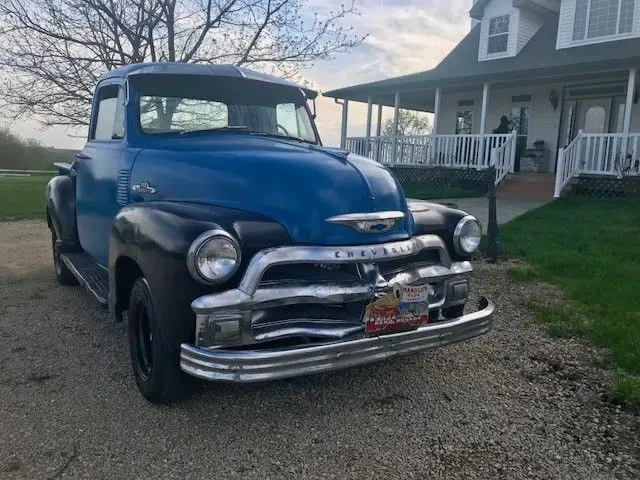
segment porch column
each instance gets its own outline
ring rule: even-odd
[[[627,135],[630,133],[631,116],[633,105],[633,99],[635,87],[636,75],[636,68],[629,69],[628,80],[625,108],[624,112],[623,133]]]
[[[400,96],[398,92],[396,92],[395,95],[394,103],[393,124],[393,128],[394,136],[398,135],[399,110]]]
[[[481,112],[480,125],[480,134],[484,135],[485,133],[486,119],[488,107],[488,103],[489,89],[490,84],[486,81],[483,85],[482,102]]]
[[[480,149],[478,152],[477,164],[480,166],[485,164],[490,165],[491,159],[486,157],[488,157],[489,151],[485,157],[485,137],[484,139],[486,124],[486,119],[488,107],[488,103],[489,89],[490,84],[486,81],[483,85],[482,102],[480,124],[480,132],[481,137],[480,144]]]
[[[341,128],[340,147],[344,149],[346,145],[347,128],[348,112],[348,99],[344,99],[342,105],[342,119]]]
[[[376,143],[375,153],[374,157],[376,161],[380,162],[381,148],[381,143],[382,141],[380,137],[381,136],[382,122],[382,112],[383,106],[382,104],[378,104],[377,116],[376,135],[375,141]]]
[[[367,111],[366,132],[366,138],[369,139],[371,135],[372,115],[372,110],[373,106],[371,97],[368,97]]]
[[[437,156],[436,152],[437,152],[436,148],[437,134],[439,123],[440,112],[441,102],[441,88],[437,87],[435,92],[434,107],[434,117],[432,129],[431,142],[431,146],[430,151],[428,155],[428,159],[430,162]]]
[[[392,163],[396,163],[397,161],[396,157],[397,151],[398,137],[397,139],[398,134],[399,110],[400,96],[397,91],[395,94],[394,104],[393,125],[393,133],[394,137],[393,142],[393,150]]]

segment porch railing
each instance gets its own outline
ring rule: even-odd
[[[503,179],[508,171],[512,171],[515,157],[516,141],[516,132],[509,134],[446,134],[410,136],[350,137],[346,138],[346,149],[354,153],[369,157],[389,166],[400,165],[426,165],[459,168],[467,168],[484,169],[493,164],[492,153],[496,149],[495,161],[500,162],[500,168],[496,167],[498,174],[497,182]]]
[[[491,152],[490,164],[494,166],[496,170],[496,175],[495,184],[497,185],[505,178],[508,173],[512,172],[515,162],[516,147],[517,141],[516,143],[517,136],[515,132],[507,138],[502,144],[497,147],[492,147]]]
[[[640,133],[613,133],[593,134],[580,131],[573,141],[565,147],[559,149],[556,173],[556,181],[554,193],[554,197],[558,198],[563,190],[572,178],[581,175],[607,175],[621,178],[626,175],[640,175]]]
[[[511,138],[513,134],[487,134],[483,135],[475,134],[453,134],[449,135],[434,135],[434,142],[431,152],[430,164],[441,166],[463,168],[474,168],[481,169],[489,167],[490,163],[490,156],[493,148],[499,148]]]
[[[399,164],[420,164],[425,163],[431,143],[431,136],[419,135],[414,136],[396,136],[364,137],[350,137],[346,138],[346,149],[354,153],[372,158],[384,164],[392,165]]]

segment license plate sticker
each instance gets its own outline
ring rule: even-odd
[[[430,284],[414,286],[394,286],[393,291],[367,305],[364,316],[365,328],[366,333],[392,333],[416,328],[427,323],[429,318],[429,300],[435,291]]]

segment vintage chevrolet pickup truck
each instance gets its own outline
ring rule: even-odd
[[[323,147],[314,124],[316,92],[270,76],[235,67],[162,63],[131,65],[107,72],[96,86],[87,143],[72,164],[58,164],[59,173],[46,187],[46,216],[52,236],[54,275],[64,285],[81,283],[105,305],[115,320],[127,319],[131,361],[138,389],[150,401],[167,402],[188,394],[194,376],[202,379],[243,382],[283,378],[359,365],[468,339],[491,330],[494,305],[482,297],[479,311],[462,314],[468,297],[469,260],[481,241],[481,228],[474,216],[437,204],[406,200],[401,187],[387,167],[340,149]]]

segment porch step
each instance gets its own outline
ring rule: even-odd
[[[107,270],[102,267],[93,260],[90,255],[84,252],[70,252],[63,253],[59,256],[81,284],[87,288],[96,298],[98,302],[105,306],[107,305],[108,289],[108,275]]]
[[[548,201],[553,198],[555,182],[555,175],[548,173],[516,173],[508,175],[498,186],[497,197],[502,198],[517,200]]]

